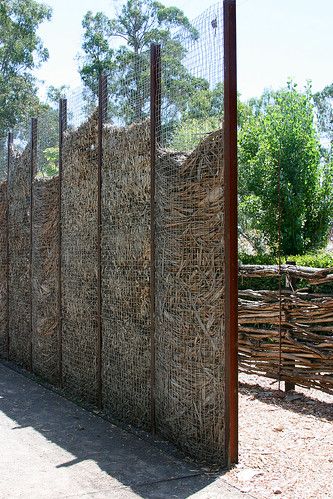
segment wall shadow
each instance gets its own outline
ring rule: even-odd
[[[12,432],[31,426],[48,440],[70,453],[74,458],[58,464],[55,468],[67,468],[86,460],[93,460],[102,470],[125,486],[130,488],[141,497],[151,499],[160,497],[177,498],[185,498],[203,489],[216,480],[221,474],[207,473],[201,468],[165,452],[158,446],[127,432],[96,415],[85,410],[59,395],[36,383],[30,379],[0,363],[0,410],[16,424]]]

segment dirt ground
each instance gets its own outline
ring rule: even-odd
[[[296,391],[286,394],[278,389],[278,383],[266,378],[241,373],[240,380],[239,415],[240,447],[239,464],[223,477],[226,481],[258,499],[275,497],[286,499],[333,498],[333,396],[315,390],[296,387]],[[283,382],[280,389],[284,389]]]

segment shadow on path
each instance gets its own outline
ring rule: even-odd
[[[0,422],[7,432],[8,438],[26,439],[31,438],[31,456],[34,452],[33,439],[37,440],[35,455],[44,451],[52,473],[60,473],[59,478],[63,481],[65,470],[78,469],[84,474],[90,473],[88,463],[93,463],[94,470],[90,472],[96,475],[95,483],[90,476],[88,485],[86,476],[81,477],[87,489],[93,485],[93,490],[89,492],[89,497],[133,497],[153,498],[187,498],[217,481],[218,475],[205,474],[203,470],[164,452],[156,446],[115,426],[92,413],[81,408],[64,398],[5,366],[0,363],[0,416],[2,411],[5,416]],[[225,492],[216,497],[245,497],[225,483]],[[58,493],[54,495],[45,493],[45,497],[81,497],[85,495],[81,489],[79,495]],[[108,483],[110,487],[107,492],[100,491],[96,483],[102,488]],[[118,489],[117,495],[112,493],[115,482]],[[120,494],[121,487],[127,488],[124,496]],[[215,497],[214,495],[201,495],[197,497]],[[41,434],[47,441],[40,439]],[[3,471],[0,464],[0,476]]]

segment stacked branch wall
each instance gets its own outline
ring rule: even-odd
[[[50,179],[35,179],[33,187],[33,247],[32,260],[33,264],[32,283],[33,287],[32,316],[33,323],[32,334],[32,355],[34,372],[53,384],[59,384],[59,288],[58,284],[59,264],[59,177],[54,177]]]
[[[157,425],[159,432],[198,459],[225,465],[225,430],[224,327],[223,304],[224,295],[223,204],[223,131],[210,134],[188,157],[175,153],[159,153],[157,165],[157,245],[156,268],[157,283],[156,306],[156,369]]]
[[[9,203],[8,232],[10,252],[9,267],[9,358],[25,368],[31,368],[31,303],[30,280],[30,196],[31,174],[31,151],[28,145],[21,154],[12,152],[10,159],[9,177],[8,181]]]
[[[103,140],[102,226],[102,313],[103,335],[102,366],[103,404],[107,412],[118,419],[146,428],[151,428],[150,384],[151,366],[150,343],[151,330],[150,317],[150,147],[148,122],[125,128],[105,126]]]
[[[95,114],[91,119],[76,130],[65,134],[63,146],[62,218],[62,270],[62,338],[63,384],[65,389],[73,396],[93,404],[97,403],[98,384],[97,377],[98,306],[97,301],[97,219],[98,212],[97,205],[97,159],[97,118]]]
[[[7,309],[7,236],[7,181],[3,181],[0,185],[0,357],[5,358],[7,354],[7,318],[8,314]]]

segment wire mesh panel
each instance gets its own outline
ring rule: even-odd
[[[103,407],[116,418],[144,427],[150,427],[150,378],[151,374],[150,337],[151,333],[150,320],[150,130],[149,123],[145,118],[149,109],[149,54],[143,54],[135,66],[137,77],[130,85],[125,73],[123,86],[114,93],[111,85],[110,92],[108,121],[118,125],[107,124],[104,128],[103,142],[102,223],[102,313],[103,335],[102,366]]]
[[[30,192],[31,166],[31,145],[28,145],[22,153],[11,153],[8,184],[9,200],[9,216],[8,220],[9,254],[9,332],[10,336],[9,353],[10,358],[25,367],[30,368],[31,364],[31,304],[30,281]]]
[[[62,204],[61,210],[62,216],[62,260],[61,264],[62,278],[62,310],[63,314],[62,331],[63,385],[73,395],[92,403],[96,403],[97,391],[97,377],[96,373],[97,357],[97,249],[97,113],[75,130],[66,132],[63,144],[63,157]]]
[[[7,353],[7,280],[7,205],[7,181],[3,179],[0,183],[0,357],[5,357]]]
[[[196,86],[197,92],[183,101],[175,91],[172,75],[168,75],[169,61],[162,48],[161,124],[157,134],[163,147],[158,147],[156,162],[156,412],[158,431],[198,459],[226,465],[225,444],[225,396],[224,311],[223,186],[223,132],[221,126],[223,108],[222,9],[218,6],[210,9],[195,22],[196,35],[184,37],[179,33],[178,42],[181,46],[183,70],[192,89]]]
[[[50,382],[56,383],[59,379],[58,348],[58,329],[59,325],[58,306],[58,270],[59,234],[58,226],[59,222],[58,195],[59,181],[58,176],[47,179],[35,179],[33,187],[33,237],[32,260],[33,269],[32,278],[33,301],[32,306],[32,346],[33,368],[35,373],[42,376]]]

